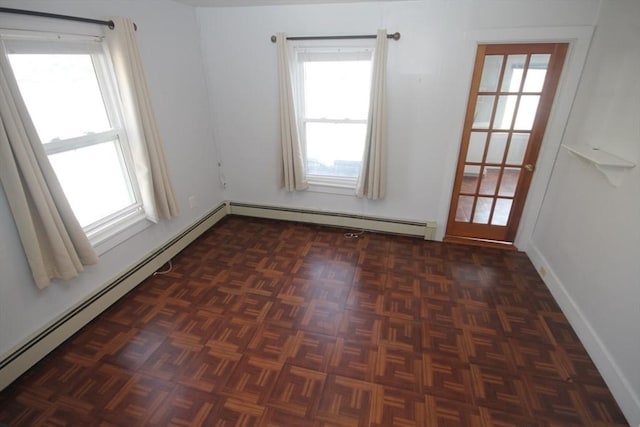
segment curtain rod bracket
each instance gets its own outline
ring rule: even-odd
[[[348,35],[344,36],[299,36],[287,37],[287,40],[326,40],[349,39],[375,39],[377,35]],[[400,39],[402,35],[398,32],[386,35],[388,39],[392,39],[396,41]],[[273,34],[270,38],[271,42],[275,44],[277,37]]]
[[[115,24],[112,19],[111,21],[110,19],[108,26],[109,29],[114,30],[115,28]],[[134,31],[135,31],[139,30],[138,29],[137,25],[135,22],[133,23]]]

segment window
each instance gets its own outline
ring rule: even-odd
[[[354,188],[362,166],[362,160],[367,128],[371,80],[372,58],[373,49],[363,48],[300,48],[295,49],[298,77],[298,115],[300,122],[299,126],[306,163],[307,179],[312,184]]]
[[[92,242],[96,244],[144,217],[138,189],[133,173],[131,154],[123,125],[114,76],[100,37],[57,36],[53,38],[35,38],[31,35],[27,37],[3,36],[3,49],[9,60],[21,93],[40,139],[68,200],[78,220]]]

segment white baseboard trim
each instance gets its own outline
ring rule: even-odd
[[[568,292],[559,278],[555,273],[546,259],[534,244],[530,244],[526,252],[535,267],[540,272],[542,267],[546,270],[543,280],[575,331],[608,386],[630,425],[640,424],[640,399],[604,344],[587,319],[578,305]]]
[[[398,219],[334,212],[266,205],[250,204],[235,202],[229,202],[230,209],[229,213],[237,215],[317,224],[342,228],[357,229],[421,237],[427,240],[435,240],[435,234],[437,226],[436,222],[417,222]]]
[[[162,246],[153,251],[147,256],[133,265],[125,272],[110,282],[33,335],[24,342],[0,357],[0,391],[6,387],[40,360],[127,293],[156,271],[217,222],[227,215],[227,204],[221,204]]]

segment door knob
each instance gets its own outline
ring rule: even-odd
[[[527,171],[532,172],[533,172],[534,168],[535,167],[531,164],[526,164],[524,167]]]

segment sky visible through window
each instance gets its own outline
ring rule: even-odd
[[[106,112],[90,55],[72,54],[58,54],[54,55],[38,54],[11,54],[10,60],[23,97],[35,126],[43,143],[48,143],[55,139],[65,139],[108,130],[111,126]]]

